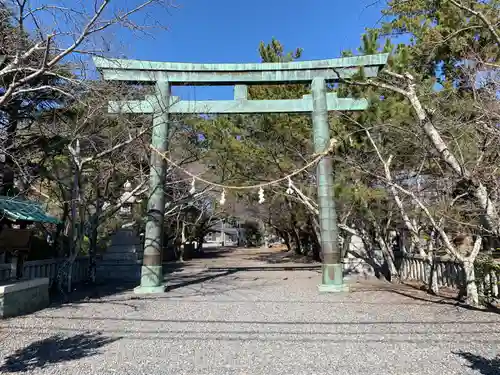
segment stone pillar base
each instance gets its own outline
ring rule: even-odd
[[[164,284],[159,286],[139,286],[135,288],[134,289],[134,293],[137,294],[160,294],[165,292],[165,288]]]
[[[162,269],[162,265],[148,266],[143,265],[141,269],[141,285],[134,289],[134,293],[139,294],[143,294],[164,293],[165,289],[165,285],[163,284]]]
[[[333,292],[344,292],[348,291],[348,285],[344,284],[343,275],[343,266],[342,262],[337,264],[322,264],[322,283],[318,286],[318,290],[320,293]]]
[[[321,284],[319,285],[318,286],[318,292],[321,293],[334,293],[345,292],[349,292],[349,287],[347,284],[335,285],[331,285]]]

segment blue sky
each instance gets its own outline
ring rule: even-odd
[[[301,47],[305,50],[304,59],[320,59],[338,56],[343,49],[356,47],[365,28],[375,26],[380,18],[380,12],[383,0],[370,7],[374,0],[195,0],[177,0],[179,7],[170,11],[170,16],[165,20],[171,30],[158,34],[156,40],[136,45],[127,52],[130,57],[171,61],[208,62],[241,62],[258,60],[257,46],[261,40],[268,41],[274,36],[290,48]]]
[[[153,20],[167,26],[168,30],[151,30],[152,37],[122,29],[112,28],[94,35],[93,41],[110,48],[107,56],[146,60],[203,63],[260,62],[258,51],[260,41],[268,42],[274,37],[284,44],[287,51],[300,47],[304,50],[302,59],[324,59],[338,57],[344,49],[356,49],[360,43],[360,38],[366,27],[375,27],[379,21],[386,0],[170,0],[176,3],[177,7],[166,10],[157,7],[135,15],[133,20],[140,25],[145,17],[149,23]],[[75,25],[81,26],[88,19],[83,16],[79,18],[82,11],[94,14],[94,0],[31,0],[32,7],[49,4],[67,7],[73,11],[69,16],[66,11],[52,15],[49,11],[42,14],[44,34],[57,30],[64,33],[74,29]],[[174,94],[179,95],[184,99],[198,100],[221,99],[232,99],[232,87],[184,87],[174,89]],[[112,0],[104,18],[110,17],[113,11],[124,7],[133,8],[143,0]],[[73,41],[69,36],[64,39],[64,45]]]
[[[273,36],[281,41],[287,50],[299,47],[304,49],[303,59],[321,59],[338,57],[343,49],[359,47],[360,37],[366,27],[374,27],[380,19],[380,12],[386,1],[362,0],[187,0],[177,0],[178,7],[164,14],[163,21],[169,27],[168,31],[155,32],[154,39],[126,33],[117,35],[125,47],[119,52],[128,58],[161,61],[188,62],[259,62],[258,46],[260,41],[270,41]],[[179,95],[185,100],[232,99],[232,88],[228,87],[207,88],[201,87],[175,88],[173,93]]]

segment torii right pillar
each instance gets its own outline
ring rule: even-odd
[[[318,162],[316,173],[318,198],[320,233],[321,237],[320,241],[323,259],[322,266],[322,281],[318,288],[320,292],[339,292],[348,291],[348,287],[343,281],[343,264],[342,253],[339,247],[338,240],[338,232],[337,217],[333,191],[334,185],[332,159],[330,155],[326,155]],[[330,131],[328,119],[327,94],[326,82],[324,78],[318,77],[313,79],[311,87],[311,91],[313,103],[313,110],[312,114],[314,146],[315,153],[322,153],[330,146]]]

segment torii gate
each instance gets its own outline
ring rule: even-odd
[[[388,53],[323,60],[279,63],[215,64],[200,64],[157,62],[95,57],[93,61],[105,80],[154,83],[156,92],[142,100],[110,102],[109,113],[136,113],[153,115],[153,126],[152,147],[161,152],[166,152],[169,123],[169,113],[231,114],[312,112],[315,153],[320,153],[327,149],[330,141],[328,111],[349,111],[366,109],[369,105],[365,99],[340,98],[334,93],[327,93],[326,84],[354,76],[362,66],[366,77],[374,77],[387,62]],[[141,285],[134,289],[136,293],[155,293],[164,292],[161,256],[162,252],[163,226],[165,203],[163,184],[165,177],[165,162],[157,152],[151,152],[150,192],[145,238],[144,257],[141,273]],[[333,180],[332,159],[327,156],[320,160],[316,168],[322,251],[323,255],[322,282],[318,287],[320,292],[344,291],[342,253],[338,245],[338,226],[333,194]],[[247,85],[270,84],[281,84],[285,83],[311,83],[311,95],[305,95],[302,99],[282,100],[247,100]],[[234,100],[212,101],[182,101],[171,95],[171,85],[234,85]]]

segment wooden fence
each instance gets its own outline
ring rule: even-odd
[[[463,267],[460,263],[448,257],[436,257],[434,263],[435,275],[437,279],[438,287],[447,287],[455,289],[459,289],[465,286],[465,279]],[[499,298],[500,267],[491,267],[486,264],[476,263],[476,283],[479,295],[488,302]],[[402,261],[400,272],[402,280],[419,281],[427,285],[429,284],[431,269],[429,260],[424,257],[417,255],[405,255]]]
[[[56,279],[57,264],[63,262],[63,259],[46,259],[48,260],[31,261],[25,262],[23,266],[23,275],[22,279],[49,278],[51,284]],[[72,282],[77,283],[82,282],[87,280],[88,275],[89,257],[77,257],[73,263],[72,276]],[[12,264],[0,264],[0,282],[8,281],[15,278],[15,269]]]

